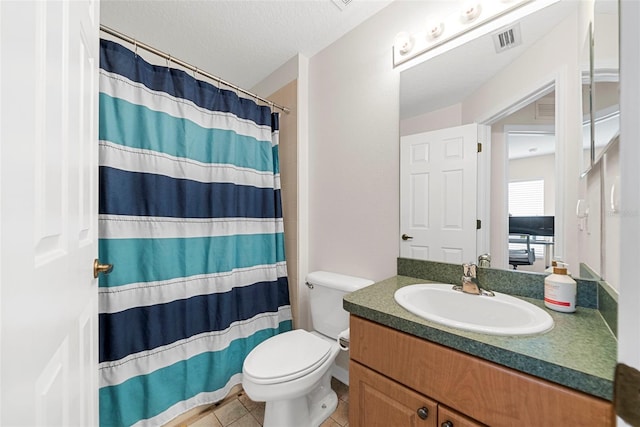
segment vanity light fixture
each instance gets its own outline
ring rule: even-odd
[[[444,18],[430,17],[426,20],[424,28],[420,31],[414,32],[402,31],[396,35],[393,48],[393,66],[396,67],[490,22],[495,21],[499,18],[522,7],[522,12],[518,14],[518,19],[554,3],[560,0],[466,0],[462,3],[462,7]],[[487,31],[495,31],[506,23],[495,22],[491,29],[487,27]]]

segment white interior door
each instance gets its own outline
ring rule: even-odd
[[[99,38],[98,1],[0,1],[0,8],[0,225],[0,394],[1,403],[0,424],[10,426],[97,426],[97,280],[93,278],[92,263],[97,254],[97,77]]]
[[[463,126],[444,129],[401,137],[401,230],[400,251],[401,257],[455,263],[471,262],[476,258],[477,182],[477,158],[478,124],[470,124]]]

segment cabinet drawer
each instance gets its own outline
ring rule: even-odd
[[[507,368],[413,336],[352,315],[350,324],[351,330],[350,354],[352,359],[404,385],[478,421],[491,426],[515,426],[572,425],[605,427],[614,425],[612,406],[610,402]]]

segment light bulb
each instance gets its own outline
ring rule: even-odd
[[[479,17],[482,9],[480,1],[468,1],[463,4],[461,11],[461,21],[468,23],[473,21]]]
[[[408,53],[412,49],[413,45],[413,37],[407,32],[401,32],[396,35],[394,42],[394,45],[400,54],[404,55]]]
[[[444,30],[444,22],[437,20],[428,20],[426,24],[426,33],[427,39],[434,40],[441,36]]]

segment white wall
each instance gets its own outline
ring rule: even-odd
[[[462,104],[458,103],[438,110],[402,120],[400,123],[400,135],[403,136],[432,131],[450,127],[454,127],[462,125]]]
[[[392,4],[333,44],[310,59],[309,126],[309,215],[310,219],[309,244],[309,270],[326,270],[379,280],[396,275],[396,261],[399,251],[399,73],[391,67],[391,49],[395,34],[400,31],[406,11],[415,5],[403,2]]]
[[[602,249],[604,256],[604,266],[602,274],[605,279],[614,289],[619,290],[620,282],[620,239],[621,213],[619,204],[614,211],[612,204],[612,195],[619,203],[620,191],[620,154],[619,143],[618,143],[609,148],[603,159],[603,228],[604,228]]]

